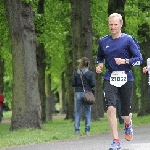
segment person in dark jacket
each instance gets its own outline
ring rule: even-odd
[[[74,124],[75,134],[80,135],[80,120],[82,113],[82,106],[84,106],[85,110],[85,134],[88,135],[89,135],[90,130],[91,116],[91,105],[84,101],[83,96],[84,98],[84,93],[82,83],[80,76],[81,73],[82,77],[82,78],[85,89],[85,91],[92,92],[93,89],[91,88],[95,87],[96,82],[95,77],[92,71],[89,70],[89,65],[90,63],[88,58],[84,57],[80,60],[80,62],[78,68],[74,73],[72,80],[72,86],[75,87],[74,103],[75,105],[75,122]]]
[[[150,78],[148,77],[149,78],[148,81],[148,94],[149,104],[150,102],[150,82],[149,84],[150,80],[149,82]],[[143,73],[149,75],[150,76],[148,69],[148,67],[146,66],[144,67],[143,68]]]
[[[3,94],[0,93],[0,123],[1,123],[3,115],[3,104],[4,98]]]

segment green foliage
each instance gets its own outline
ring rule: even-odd
[[[127,33],[133,35],[137,39],[139,43],[141,43],[147,40],[146,39],[145,37],[139,37],[137,33],[138,33],[139,27],[141,25],[146,22],[150,25],[150,11],[149,7],[150,5],[150,1],[144,0],[143,1],[137,0],[134,1],[130,0],[131,1],[127,1],[125,6],[126,20],[126,27],[125,29]]]
[[[12,95],[12,76],[5,76],[4,79],[4,102],[8,104],[9,108],[10,109],[11,109]]]
[[[91,9],[92,19],[93,35],[93,47],[94,51],[97,51],[97,47],[99,38],[100,38],[108,34],[109,34],[108,25],[108,15],[107,10],[108,0],[105,0],[105,4],[103,1],[93,0],[92,0]]]
[[[125,24],[126,22],[125,27],[125,29],[126,33],[131,35],[135,37],[136,38],[137,38],[138,22],[138,2],[136,1],[132,2],[134,1],[127,1],[125,5]]]
[[[72,61],[68,54],[71,49],[71,18],[71,8],[70,4],[68,0],[64,1],[56,0],[46,0],[44,7],[44,14],[42,15],[37,13],[38,0],[22,0],[25,2],[31,4],[35,14],[35,20],[36,30],[38,30],[42,33],[38,34],[37,33],[38,43],[44,43],[45,48],[46,52],[46,62],[47,66],[46,70],[46,74],[51,74],[52,80],[52,90],[58,91],[60,87],[60,82],[62,73],[66,70],[67,61],[68,63]],[[144,36],[138,36],[138,31],[139,27],[144,23],[150,24],[150,11],[149,7],[150,5],[150,1],[144,0],[143,1],[137,0],[130,0],[126,1],[125,8],[125,21],[126,25],[125,29],[126,33],[130,34],[136,38],[140,44],[142,42],[146,39]],[[8,23],[6,18],[5,11],[3,3],[1,3],[0,6],[1,11],[0,14],[0,54],[5,62],[5,75],[4,79],[5,85],[4,93],[6,101],[11,105],[12,95],[12,59],[11,50],[10,37],[8,27]],[[96,0],[92,0],[91,3],[92,27],[93,27],[93,52],[97,51],[98,42],[99,38],[109,34],[108,27],[108,14],[107,10],[108,4],[108,0],[102,1]],[[135,71],[136,76],[135,80],[136,84],[137,85],[141,82],[140,75],[138,67]],[[140,88],[138,85],[136,91],[139,98],[140,96]],[[149,32],[146,34],[150,34]]]
[[[0,36],[1,34],[0,39],[0,54],[3,59],[4,59],[5,63],[5,73],[6,75],[10,75],[12,69],[10,68],[13,67],[9,64],[11,64],[11,54],[10,41],[8,24],[5,13],[4,5],[3,2],[0,6],[0,11],[1,9],[0,14]]]
[[[36,20],[39,24],[40,21],[40,25],[38,25],[38,26],[43,33],[40,37],[38,37],[39,42],[40,42],[44,43],[47,57],[46,60],[47,66],[50,66],[50,68],[48,67],[46,71],[47,74],[50,73],[52,78],[52,90],[55,89],[59,90],[58,89],[60,86],[60,82],[62,71],[63,73],[66,68],[66,62],[67,58],[69,62],[70,59],[67,54],[71,48],[68,40],[68,36],[70,36],[70,32],[71,28],[70,23],[70,11],[71,13],[70,3],[63,1],[47,0],[45,4],[45,11],[44,16],[41,16],[37,15]]]
[[[4,60],[4,69],[5,67],[4,74],[4,90],[5,102],[8,102],[9,105],[11,105],[12,86],[12,58],[11,51],[10,36],[9,31],[8,24],[5,13],[4,5],[2,2],[0,5],[0,21],[1,19],[0,24],[0,54],[1,56]]]

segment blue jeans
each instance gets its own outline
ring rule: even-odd
[[[76,92],[74,97],[75,111],[75,121],[74,125],[75,131],[76,133],[80,133],[80,121],[82,113],[82,106],[84,106],[85,110],[84,108],[85,114],[85,132],[90,132],[91,115],[91,105],[87,104],[84,100],[83,98],[84,94],[84,92]]]

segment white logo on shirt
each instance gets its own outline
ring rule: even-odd
[[[136,62],[131,65],[136,66],[140,65],[140,61],[138,61]]]
[[[106,48],[110,47],[108,46],[107,44]]]

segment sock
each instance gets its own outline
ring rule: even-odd
[[[117,141],[115,142],[120,143],[120,140],[118,139],[114,139],[114,141]]]
[[[125,123],[125,127],[129,127],[131,124],[132,123],[126,124],[128,123]]]

